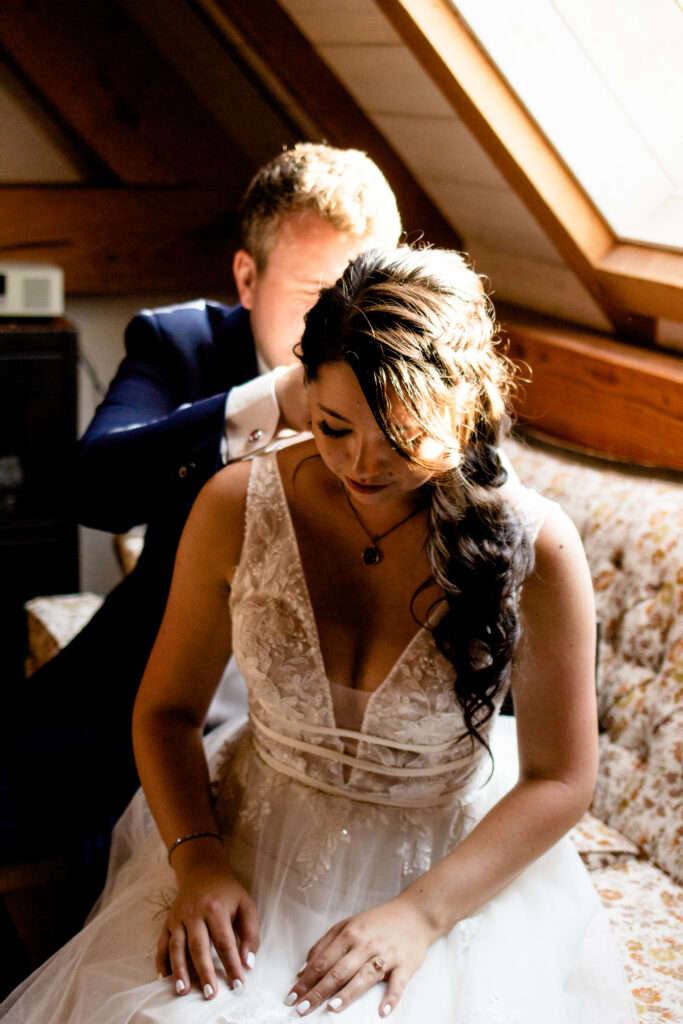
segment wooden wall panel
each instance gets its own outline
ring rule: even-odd
[[[232,282],[231,259],[236,243],[234,210],[222,189],[158,189],[154,188],[90,189],[82,187],[0,186],[0,258],[37,260],[56,263],[64,269],[66,291],[70,294],[115,294],[180,290],[204,294],[213,289],[224,289]]]
[[[509,340],[511,358],[531,368],[531,382],[523,388],[516,408],[520,423],[548,437],[573,444],[587,451],[630,462],[683,471],[683,360],[657,352],[648,352],[598,336],[540,323],[517,314],[508,314],[502,318]]]

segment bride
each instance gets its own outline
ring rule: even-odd
[[[117,827],[107,888],[84,930],[12,995],[0,1011],[8,1023],[96,1024],[206,1022],[269,1024],[337,1013],[357,1024],[387,1017],[410,1024],[631,1024],[635,1018],[623,973],[592,885],[565,835],[590,802],[596,774],[597,746],[593,672],[595,616],[590,578],[578,535],[560,509],[507,476],[497,448],[505,427],[512,368],[496,349],[492,313],[479,279],[454,252],[403,248],[360,256],[309,313],[300,349],[310,395],[312,439],[222,470],[203,488],[183,535],[166,613],[139,692],[132,726],[142,788]],[[249,722],[229,723],[203,743],[203,723],[217,681],[232,649],[249,689]],[[498,738],[497,713],[509,686],[514,696],[518,754],[512,767]]]

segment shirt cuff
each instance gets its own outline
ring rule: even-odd
[[[275,381],[287,368],[277,367],[270,371],[230,390],[226,399],[225,416],[225,430],[221,445],[221,457],[224,464],[248,457],[265,448],[273,440],[280,417],[280,412],[275,393]]]

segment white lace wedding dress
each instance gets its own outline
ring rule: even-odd
[[[277,1024],[302,1018],[282,1003],[309,948],[335,921],[390,898],[455,847],[513,780],[501,754],[492,779],[487,752],[467,739],[453,690],[452,667],[438,652],[428,631],[420,628],[380,687],[369,696],[332,685],[326,676],[314,616],[275,455],[254,459],[251,473],[243,553],[232,588],[233,648],[249,689],[250,721],[225,725],[206,742],[215,783],[217,813],[234,868],[257,901],[263,941],[243,993],[235,996],[223,982],[216,999],[206,1002],[198,991],[177,999],[169,979],[156,979],[154,952],[165,907],[174,894],[174,876],[142,795],[138,793],[117,827],[106,889],[87,926],[0,1007],[5,1024]],[[533,864],[513,884],[433,945],[390,1019],[401,1024],[631,1024],[635,1019],[624,975],[596,894],[569,840],[564,840]],[[378,985],[340,1015],[345,1024],[377,1022],[383,985]],[[533,538],[544,516],[545,500],[529,491],[521,513]],[[336,1019],[322,1007],[310,1019]]]

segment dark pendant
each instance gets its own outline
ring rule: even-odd
[[[377,546],[373,545],[366,548],[363,553],[363,559],[366,564],[371,565],[377,565],[382,559],[382,554],[380,550]]]

